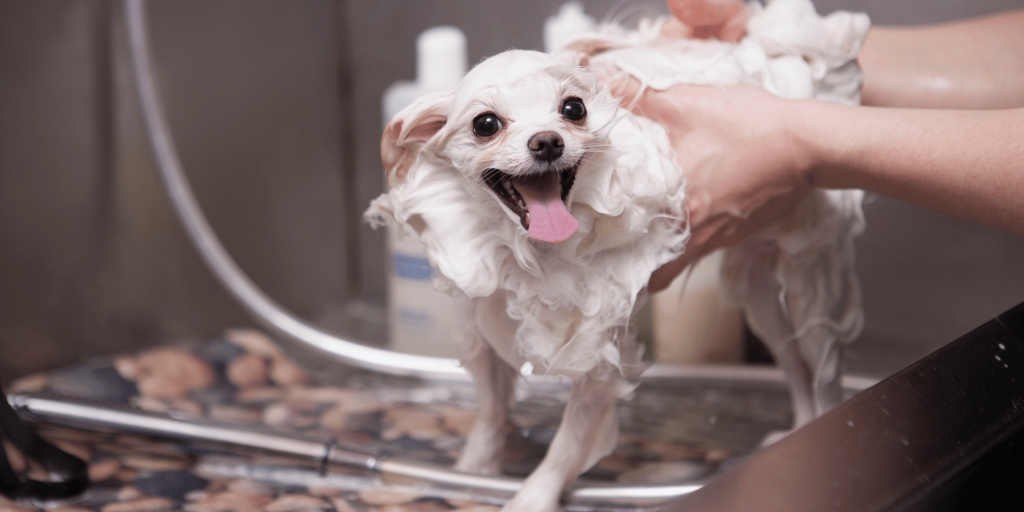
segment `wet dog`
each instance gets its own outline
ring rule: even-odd
[[[646,285],[653,271],[682,254],[687,238],[685,179],[662,126],[623,110],[587,65],[598,64],[606,70],[631,73],[648,85],[749,83],[784,96],[857,101],[860,76],[854,58],[867,27],[831,39],[830,61],[817,64],[815,40],[786,41],[789,34],[822,27],[809,2],[787,0],[749,21],[767,28],[737,44],[693,40],[671,47],[641,33],[613,32],[577,46],[596,55],[571,51],[557,55],[512,50],[489,58],[471,70],[456,90],[426,95],[395,116],[385,129],[380,148],[392,189],[374,201],[365,216],[375,226],[389,223],[422,241],[436,273],[435,287],[471,298],[472,312],[460,356],[479,389],[479,415],[455,467],[465,471],[495,475],[504,441],[503,431],[519,370],[528,364],[534,373],[567,377],[574,381],[563,419],[545,458],[504,511],[557,511],[560,494],[576,477],[614,449],[617,437],[616,399],[632,392],[628,379],[641,374],[642,366],[630,320],[646,299]],[[742,306],[753,330],[764,338],[786,372],[799,426],[841,401],[840,348],[860,331],[860,299],[852,263],[852,240],[863,228],[859,191],[817,191],[807,198],[786,221],[728,251],[723,272],[731,296]],[[767,49],[780,40],[791,54],[773,56]],[[794,25],[795,31],[773,31],[781,24]]]
[[[544,460],[505,510],[540,511],[556,510],[560,493],[580,474],[614,449],[617,438],[616,399],[632,391],[625,379],[641,371],[640,354],[628,322],[645,300],[644,288],[653,270],[680,255],[688,235],[685,226],[685,185],[664,129],[652,121],[628,114],[581,62],[579,54],[552,55],[526,51],[506,51],[479,64],[465,78],[457,90],[425,97],[401,112],[386,126],[381,150],[393,190],[374,201],[367,214],[373,222],[394,221],[424,241],[440,287],[457,290],[471,298],[471,323],[460,357],[478,386],[480,413],[456,466],[463,471],[496,474],[504,439],[503,431],[518,371],[527,362],[535,373],[568,377],[574,381],[561,425]]]

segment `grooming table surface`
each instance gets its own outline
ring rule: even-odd
[[[23,378],[13,383],[11,391],[36,391],[147,410],[195,415],[226,423],[267,425],[282,430],[329,436],[340,443],[445,466],[453,464],[475,416],[474,392],[471,385],[413,381],[336,367],[329,373],[309,373],[285,354],[273,341],[254,331],[231,331],[206,342],[168,346],[141,353],[91,361],[73,367]],[[87,495],[61,511],[127,512],[165,510],[209,511],[242,510],[281,512],[294,510],[397,511],[498,510],[499,501],[437,489],[386,484],[367,473],[335,471],[325,476],[292,460],[207,454],[152,440],[100,434],[47,426],[40,433],[68,451],[89,461],[93,486]],[[742,383],[733,384],[691,382],[666,384],[642,383],[632,401],[619,402],[621,434],[617,450],[580,478],[592,481],[649,484],[683,483],[705,479],[731,466],[755,449],[765,433],[789,427],[792,421],[787,392],[782,385]],[[558,425],[569,387],[527,383],[519,386],[502,465],[505,475],[525,477],[539,462]],[[46,479],[39,468],[14,457],[15,468],[37,479]],[[11,503],[0,497],[0,510],[32,510],[31,505]]]

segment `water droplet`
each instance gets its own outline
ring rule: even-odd
[[[998,344],[998,345],[1000,349],[1005,351],[1006,349],[1005,345],[1001,343]]]

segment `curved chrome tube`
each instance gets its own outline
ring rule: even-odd
[[[236,453],[258,453],[286,457],[324,473],[332,466],[375,472],[384,480],[412,481],[451,489],[460,489],[509,498],[522,487],[523,481],[515,478],[474,475],[419,462],[386,457],[356,448],[338,445],[331,438],[295,433],[287,433],[259,427],[245,427],[212,422],[203,418],[142,411],[131,408],[96,404],[91,402],[30,393],[16,393],[7,398],[15,410],[34,421],[111,434],[149,436],[173,440],[186,446]],[[565,498],[572,503],[615,503],[638,506],[655,505],[694,491],[702,486],[699,481],[684,484],[648,486],[578,483],[567,491]]]
[[[308,324],[286,311],[258,288],[238,266],[227,252],[209,225],[191,190],[181,165],[153,77],[148,34],[143,0],[125,0],[127,22],[134,77],[150,142],[155,157],[157,168],[175,213],[194,246],[215,277],[260,326],[285,339],[313,347],[348,364],[388,374],[447,380],[468,380],[468,375],[457,360],[406,354],[367,346],[332,335]],[[750,381],[783,382],[783,376],[779,370],[741,367],[704,367],[655,364],[644,375],[643,379],[740,379]],[[847,376],[843,384],[848,390],[860,391],[874,384],[874,380]]]
[[[391,374],[430,378],[469,379],[457,360],[413,355],[378,349],[349,341],[327,333],[307,324],[286,311],[260,290],[237,265],[214,234],[191,190],[181,165],[156,88],[153,76],[143,0],[125,0],[126,15],[135,82],[147,130],[159,173],[173,208],[188,236],[204,261],[223,286],[247,311],[257,323],[280,337],[314,347],[352,365]]]

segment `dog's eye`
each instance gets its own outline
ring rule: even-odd
[[[586,117],[587,112],[582,100],[578,98],[569,98],[564,101],[561,108],[561,113],[564,118],[573,121],[579,121]]]
[[[494,114],[490,113],[478,115],[473,121],[473,128],[474,134],[480,137],[490,137],[497,133],[501,128],[501,122]]]

